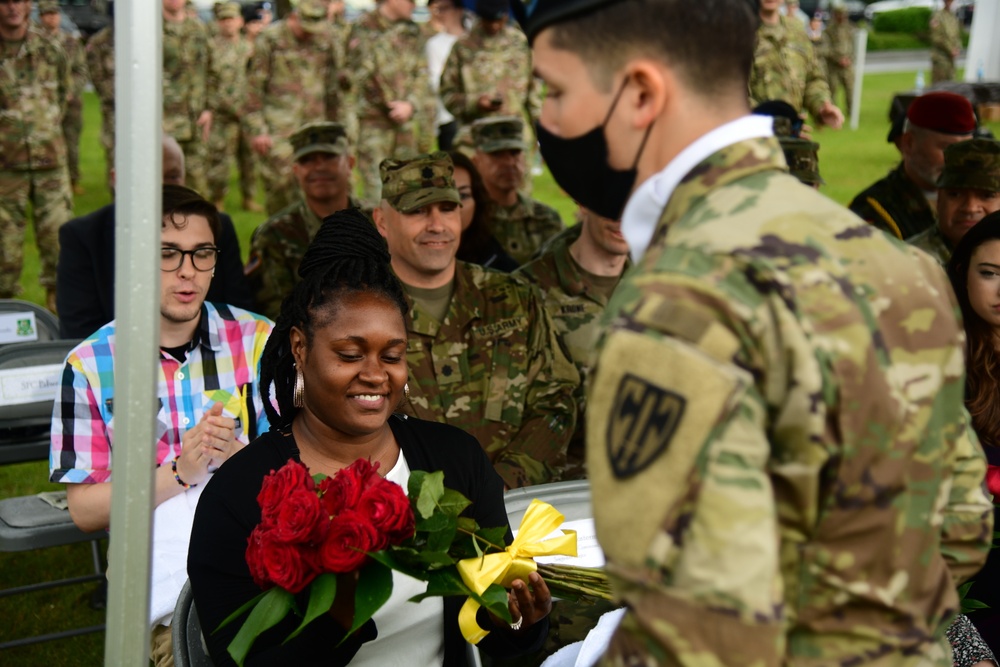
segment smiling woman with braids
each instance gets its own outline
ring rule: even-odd
[[[445,471],[445,484],[472,499],[471,514],[481,526],[507,525],[502,482],[475,439],[457,428],[393,414],[405,395],[407,335],[403,317],[407,307],[401,285],[391,271],[384,240],[362,213],[346,209],[326,219],[299,265],[300,282],[285,302],[261,360],[261,393],[276,400],[277,408],[264,400],[272,429],[227,463],[204,492],[193,526],[188,569],[199,617],[215,665],[233,664],[226,650],[243,619],[211,633],[235,610],[260,593],[245,562],[247,539],[261,517],[256,499],[264,476],[293,459],[301,461],[314,473],[332,475],[361,457],[378,463],[386,478],[405,487],[411,470]],[[292,616],[258,638],[245,664],[336,665],[465,665],[465,645],[457,623],[461,598],[429,598],[418,604],[406,601],[423,590],[424,584],[394,572],[393,596],[372,620],[342,642],[353,612],[351,596],[339,594],[330,613],[313,622],[297,638],[282,644],[298,623]],[[532,573],[529,584],[518,580],[509,598],[513,619],[523,619],[517,631],[481,612],[480,625],[499,627],[479,644],[486,653],[509,658],[538,648],[547,629],[552,597],[541,578]]]

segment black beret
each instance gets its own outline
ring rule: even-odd
[[[511,8],[514,16],[531,42],[543,28],[572,17],[615,4],[622,0],[511,0]]]
[[[475,7],[476,14],[485,20],[497,20],[502,18],[507,15],[509,8],[509,0],[477,0]]]

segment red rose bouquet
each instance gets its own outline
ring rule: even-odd
[[[505,546],[507,527],[479,528],[474,519],[460,515],[471,503],[462,494],[443,486],[443,472],[411,471],[407,495],[402,488],[378,475],[377,466],[361,459],[331,477],[310,476],[305,466],[293,460],[266,477],[258,497],[262,518],[248,539],[246,558],[252,577],[264,591],[231,614],[220,628],[253,609],[227,650],[240,666],[258,636],[281,621],[291,610],[302,620],[286,641],[297,635],[311,622],[331,609],[336,595],[337,574],[357,572],[354,617],[348,636],[367,622],[391,595],[393,569],[428,583],[426,592],[410,600],[416,602],[431,596],[464,596],[468,598],[459,619],[465,639],[476,644],[487,632],[475,623],[475,612],[481,605],[510,623],[506,586],[536,570],[544,577],[554,596],[578,600],[611,599],[604,571],[578,567],[534,564],[534,556],[576,553],[575,533],[546,539],[564,520],[553,507],[535,500],[528,509],[514,543]],[[304,615],[294,597],[308,589],[308,603]]]

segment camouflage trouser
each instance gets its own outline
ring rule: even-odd
[[[74,185],[80,181],[79,164],[79,149],[83,118],[82,117],[82,101],[77,99],[68,103],[66,112],[63,118],[62,126],[67,148],[67,164],[70,181]]]
[[[298,187],[292,169],[292,159],[293,149],[288,139],[281,139],[272,137],[273,141],[272,149],[267,157],[258,162],[259,171],[265,188],[265,207],[268,215],[272,215],[289,205],[297,198]]]
[[[206,171],[207,192],[209,200],[214,202],[223,200],[228,190],[230,171],[231,165],[238,151],[239,145],[240,129],[238,120],[221,117],[215,117],[213,122],[207,148]]]
[[[243,200],[247,201],[255,199],[257,173],[257,158],[251,147],[250,138],[241,127],[239,137],[237,156],[239,175],[240,192]]]
[[[600,601],[593,604],[576,603],[568,600],[554,601],[549,618],[550,626],[549,632],[542,647],[536,653],[509,660],[492,659],[487,663],[495,667],[538,667],[550,656],[565,646],[585,639],[588,633],[595,628],[602,615],[615,609],[617,605],[608,601]]]
[[[56,268],[59,254],[58,235],[59,227],[72,217],[72,204],[68,174],[65,166],[56,169],[18,172],[6,171],[0,172],[0,298],[13,298],[20,290],[20,277],[23,261],[24,232],[27,224],[27,210],[30,201],[33,212],[35,235],[41,262],[39,282],[43,287],[54,288],[56,284]]]
[[[115,115],[113,107],[109,108],[102,104],[102,121],[100,137],[100,142],[104,149],[106,161],[106,181],[109,190],[113,192],[111,173],[114,168],[115,136]]]
[[[950,81],[955,78],[955,68],[954,59],[944,54],[932,52],[931,57],[932,70],[931,79],[931,84]]]
[[[414,133],[406,129],[409,124],[402,127],[386,127],[381,123],[361,120],[359,126],[359,138],[357,146],[357,163],[364,187],[364,206],[372,208],[378,205],[377,197],[381,191],[379,168],[381,161],[387,158],[405,159],[416,155],[418,151]]]
[[[200,139],[201,128],[197,128],[197,133],[194,138],[178,142],[184,155],[185,163],[185,185],[206,197],[207,190],[205,176],[206,171],[205,166],[205,144]]]
[[[845,89],[846,99],[844,107],[845,117],[850,117],[851,113],[854,88],[854,67],[841,67],[830,64],[828,68],[828,82],[832,99],[835,105],[838,90],[841,85]]]

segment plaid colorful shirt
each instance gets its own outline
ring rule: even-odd
[[[245,442],[268,429],[257,382],[260,357],[273,323],[262,316],[226,305],[206,303],[202,306],[200,325],[185,361],[181,362],[161,351],[158,388],[159,406],[157,417],[157,466],[181,453],[182,433],[198,424],[203,414],[217,401],[223,403],[225,416],[237,419],[236,436]],[[111,481],[112,446],[114,429],[114,371],[115,323],[110,322],[71,351],[67,358],[59,395],[55,403],[51,433],[50,481],[66,483],[102,483]]]

